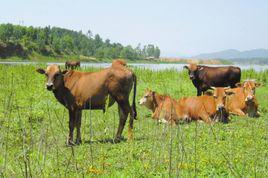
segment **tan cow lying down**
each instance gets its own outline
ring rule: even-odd
[[[140,99],[139,104],[142,105],[143,105],[152,111],[153,113],[152,117],[153,119],[163,123],[176,123],[179,119],[174,111],[173,107],[171,106],[174,106],[174,108],[178,108],[178,104],[176,100],[171,98],[170,96],[157,94],[156,92],[150,90],[146,90],[145,95]]]
[[[231,89],[227,90],[230,91],[234,93],[235,94],[227,98],[227,110],[228,110],[230,114],[234,114],[236,115],[243,116],[247,115],[250,117],[259,117],[258,108],[258,103],[255,94],[255,89],[260,86],[262,85],[254,80],[246,80],[245,82],[236,84],[238,88]]]
[[[100,109],[105,110],[106,100],[109,98],[108,106],[113,105],[115,101],[117,102],[120,116],[120,119],[115,141],[119,141],[126,121],[129,113],[130,113],[129,128],[129,139],[132,137],[133,121],[136,116],[135,96],[136,94],[136,77],[130,69],[126,67],[126,63],[123,61],[114,61],[111,67],[102,70],[97,72],[82,72],[70,70],[71,71],[61,71],[59,65],[51,65],[46,68],[46,70],[42,69],[37,69],[37,72],[46,75],[47,81],[46,86],[48,90],[52,90],[57,100],[69,110],[69,138],[67,144],[73,144],[73,136],[74,126],[77,130],[76,144],[81,144],[81,135],[80,131],[81,123],[82,110],[87,109]],[[129,96],[134,83],[134,91],[132,107],[129,104]]]
[[[169,96],[164,95],[160,95],[153,91],[149,90],[146,91],[144,96],[140,100],[140,104],[145,106],[153,112],[152,118],[159,121],[159,122],[178,123],[181,121],[201,120],[207,123],[210,123],[214,121],[228,122],[228,114],[224,106],[225,106],[226,96],[232,94],[232,92],[227,92],[228,88],[214,88],[213,96],[205,95],[201,96],[189,97],[184,97],[178,100],[173,99]]]

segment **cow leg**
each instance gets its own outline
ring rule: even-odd
[[[75,111],[69,110],[69,137],[67,141],[67,145],[74,145],[73,140],[73,134],[75,123]]]
[[[239,109],[235,109],[235,110],[229,112],[232,114],[240,116],[246,116],[246,115],[243,111]]]
[[[82,143],[81,138],[81,132],[80,127],[81,129],[81,123],[82,111],[80,110],[76,112],[75,125],[76,125],[77,133],[76,138],[76,142],[74,142],[78,145]]]
[[[200,118],[205,122],[209,124],[212,122],[211,119],[208,114],[204,112],[205,113],[201,113]]]
[[[236,88],[236,83],[231,83],[230,86],[232,88]],[[239,82],[238,81],[238,83],[239,83]]]
[[[199,89],[197,89],[197,96],[201,96],[202,95],[202,91]]]
[[[254,117],[260,117],[260,112],[258,111],[256,112]]]
[[[118,102],[118,110],[120,118],[119,119],[119,124],[115,140],[115,142],[119,142],[121,138],[124,127],[129,113],[131,109],[129,103],[130,102]],[[133,122],[132,125],[133,127]]]

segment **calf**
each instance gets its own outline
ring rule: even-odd
[[[255,89],[260,86],[262,85],[254,80],[248,80],[244,82],[236,84],[236,85],[238,88],[228,90],[234,93],[234,95],[228,98],[227,103],[227,108],[229,112],[230,113],[236,115],[243,116],[247,115],[250,117],[259,117],[258,108],[258,103],[255,94]]]
[[[234,88],[236,83],[240,83],[241,73],[241,69],[238,67],[231,66],[225,67],[212,67],[194,64],[189,64],[189,66],[184,66],[184,68],[188,69],[189,76],[192,81],[193,85],[196,87],[197,91],[197,96],[199,96],[206,91],[212,87],[226,87],[231,86],[229,87]]]
[[[136,108],[135,104],[136,88],[136,76],[131,70],[124,65],[119,64],[123,62],[114,61],[111,67],[102,70],[97,72],[82,72],[70,70],[71,71],[61,71],[58,65],[51,65],[46,68],[46,70],[38,68],[37,72],[45,75],[47,79],[46,87],[48,90],[53,92],[57,100],[67,108],[69,112],[69,136],[67,144],[73,144],[73,136],[74,126],[77,129],[76,144],[81,144],[81,135],[80,131],[81,123],[82,110],[87,109],[98,109],[105,110],[107,100],[109,97],[108,106],[112,106],[116,101],[118,104],[118,109],[120,117],[119,124],[115,140],[116,142],[120,140],[125,123],[130,112],[129,129],[129,140],[132,137],[133,121],[136,117]],[[132,87],[134,91],[132,107],[130,106],[129,97]]]

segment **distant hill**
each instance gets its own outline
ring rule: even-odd
[[[99,61],[106,59],[110,60],[118,58],[133,60],[141,60],[149,58],[159,58],[161,51],[156,45],[150,44],[142,46],[139,44],[136,48],[129,45],[125,46],[119,43],[113,43],[108,39],[102,39],[99,34],[93,35],[89,29],[87,33],[82,33],[82,31],[75,31],[58,27],[52,27],[48,26],[44,27],[38,27],[14,25],[9,23],[7,24],[0,24],[0,60],[3,59],[14,58],[35,60],[37,55],[37,61],[44,57],[45,58],[54,58],[58,59],[63,58],[86,59],[91,59],[95,58]]]
[[[240,51],[235,49],[227,49],[229,50],[218,51],[220,52],[206,53],[200,54],[196,56],[191,57],[193,58],[200,59],[243,59],[241,58],[245,59],[260,58],[268,58],[268,49],[256,49],[244,51]]]

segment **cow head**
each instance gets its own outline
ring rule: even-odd
[[[262,84],[257,82],[254,80],[247,80],[242,83],[237,83],[236,86],[238,87],[242,87],[243,89],[244,94],[245,98],[245,102],[250,102],[254,101],[255,95],[255,90],[256,88],[261,86]]]
[[[40,68],[39,67],[36,71],[41,74],[43,74],[45,75],[47,80],[46,82],[46,86],[47,90],[51,91],[52,90],[56,90],[63,85],[63,75],[68,71],[61,71],[59,66],[55,64],[51,65],[49,65],[45,70]]]
[[[216,112],[214,116],[214,121],[219,121],[225,123],[227,123],[229,121],[228,116],[229,115],[225,107],[226,99],[227,96],[230,95],[234,94],[233,92],[228,90],[230,88],[228,87],[224,87],[226,88],[220,87],[216,87],[218,88],[212,87],[210,88],[214,91],[212,92],[206,92],[206,94],[208,94],[214,97],[214,99],[216,107]]]
[[[225,105],[226,97],[230,95],[235,94],[231,91],[228,90],[231,88],[227,87],[211,87],[211,88],[213,91],[213,93],[209,92],[211,91],[206,92],[207,95],[209,95],[213,96],[215,101],[216,109],[218,111],[225,109]]]
[[[203,70],[203,67],[196,64],[189,64],[188,66],[184,66],[184,68],[188,70],[189,77],[191,80],[195,80],[197,78],[198,74],[199,71]]]
[[[155,92],[151,90],[147,89],[146,89],[145,93],[141,99],[139,100],[139,104],[142,105],[143,105],[149,109],[153,109],[153,108],[155,104]]]

